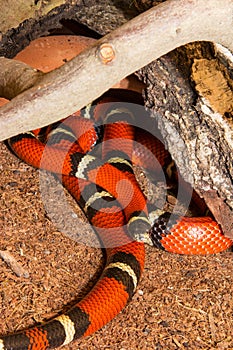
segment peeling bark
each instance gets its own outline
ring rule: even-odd
[[[20,83],[17,88],[6,90],[4,84],[3,94],[10,93],[10,98],[25,90],[21,95],[0,110],[0,139],[7,138],[21,132],[46,125],[70,114],[93,100],[119,80],[172,50],[189,42],[202,40],[218,42],[232,50],[233,24],[233,2],[229,0],[216,1],[212,0],[169,0],[164,3],[140,15],[97,42],[94,46],[65,66],[45,76],[39,76],[39,84],[36,75],[26,88]],[[216,218],[221,224],[226,235],[233,238],[233,221],[232,216],[233,200],[232,195],[233,191],[232,184],[233,173],[231,157],[233,145],[232,122],[232,64],[225,60],[226,55],[216,53],[217,45],[196,43],[171,52],[137,73],[147,85],[145,100],[147,107],[153,111],[170,152],[177,163],[181,173],[186,180],[193,184],[198,193],[203,196]],[[75,5],[76,17],[103,35],[129,19],[132,14],[120,15],[118,24],[117,18],[109,23],[107,15],[100,26],[94,23],[91,11],[87,6],[84,15],[79,2]],[[100,58],[102,43],[113,49],[113,59],[107,64]],[[17,46],[5,40],[7,54],[11,55]],[[63,5],[64,14],[57,18],[69,17],[70,9]],[[104,5],[100,0],[95,8]],[[39,35],[36,29],[31,38]],[[50,23],[54,23],[52,16],[48,16]],[[90,5],[96,6],[91,0],[86,2]],[[28,80],[21,74],[22,81]]]
[[[98,41],[89,49],[60,68],[44,76],[40,81],[40,85],[29,89],[1,108],[0,115],[1,120],[0,139],[8,138],[20,132],[43,126],[67,116],[92,101],[117,82],[128,75],[157,58],[179,46],[191,41],[204,40],[217,41],[230,48],[232,47],[232,39],[233,34],[232,17],[229,13],[233,14],[233,2],[229,0],[224,0],[220,3],[212,0],[206,1],[201,0],[179,1],[169,0],[164,3],[143,13]],[[107,64],[100,58],[101,44],[109,44],[114,52],[114,59]],[[33,121],[30,115],[34,116]],[[66,99],[64,104],[64,95]]]
[[[184,46],[169,55],[159,59],[148,66],[140,70],[138,74],[143,80],[147,87],[145,93],[146,106],[152,110],[170,153],[175,161],[183,178],[190,183],[205,201],[227,236],[233,238],[233,220],[232,216],[233,200],[233,169],[232,165],[233,133],[231,120],[232,112],[232,81],[225,67],[216,56],[215,48],[212,44],[206,45],[201,43]]]

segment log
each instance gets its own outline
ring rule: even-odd
[[[70,114],[93,100],[122,78],[153,61],[151,65],[138,73],[147,85],[145,96],[146,105],[154,112],[159,127],[166,141],[166,145],[177,163],[182,175],[204,198],[227,236],[233,238],[232,210],[233,206],[232,189],[232,164],[230,156],[232,152],[232,130],[229,121],[232,114],[231,96],[232,86],[228,74],[226,61],[223,65],[221,57],[214,53],[216,46],[210,44],[202,45],[200,50],[202,54],[194,57],[191,53],[194,49],[189,49],[189,54],[181,49],[157,61],[154,60],[176,48],[193,41],[210,41],[220,43],[233,51],[232,41],[233,33],[232,19],[233,9],[233,1],[196,0],[184,1],[169,0],[147,11],[101,39],[89,49],[56,71],[45,75],[26,68],[27,74],[32,75],[32,81],[25,78],[24,74],[18,75],[29,84],[26,88],[19,81],[14,89],[9,88],[7,74],[4,77],[5,68],[9,63],[0,65],[4,84],[3,95],[10,97],[22,93],[0,110],[0,139],[4,139],[25,131],[46,125]],[[208,84],[203,88],[202,79],[198,75],[199,67],[205,67],[211,76],[221,75],[226,78],[224,91],[216,92],[220,101],[223,94],[227,96],[223,107],[215,103],[216,97],[208,101]]]
[[[146,85],[145,98],[145,105],[152,110],[156,121],[163,136],[168,149],[176,163],[183,178],[190,183],[205,201],[215,218],[221,225],[226,236],[233,238],[233,217],[232,213],[233,203],[233,188],[232,184],[233,174],[232,160],[233,134],[232,126],[233,98],[232,80],[226,68],[227,64],[221,58],[218,51],[218,47],[212,44],[197,43],[193,45],[187,45],[161,58],[140,70],[138,74]],[[233,55],[230,64],[233,62]]]
[[[218,42],[229,48],[232,47],[233,28],[232,24],[233,2],[229,0],[216,1],[212,0],[205,0],[179,1],[169,0],[143,13],[101,39],[93,46],[60,68],[42,77],[37,85],[23,92],[0,110],[0,141],[19,133],[47,125],[60,119],[76,111],[95,99],[117,82],[155,59],[180,46],[192,41],[204,40]],[[106,61],[102,54],[107,47],[111,57]],[[5,66],[2,62],[0,74],[3,75]]]

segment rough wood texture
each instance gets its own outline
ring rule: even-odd
[[[200,195],[204,197],[209,207],[224,229],[226,235],[233,238],[233,223],[231,207],[233,209],[232,182],[233,175],[232,162],[232,130],[231,125],[228,121],[232,112],[232,82],[224,66],[216,56],[215,48],[212,44],[204,43],[195,43],[180,48],[154,62],[140,71],[139,75],[147,86],[145,93],[146,106],[153,111],[159,127],[166,141],[167,146],[181,173],[185,180],[191,183]]]
[[[232,192],[232,164],[230,156],[232,152],[232,131],[230,127],[232,108],[232,85],[230,74],[220,59],[217,60],[213,47],[208,44],[195,44],[176,51],[152,64],[140,72],[141,78],[147,83],[146,104],[155,111],[159,121],[159,126],[166,140],[168,147],[177,163],[184,178],[193,184],[200,194],[204,196],[215,216],[225,229],[226,235],[233,237],[232,229],[233,225],[229,218],[232,213],[230,209],[233,205]],[[149,39],[156,19],[163,27],[157,27],[155,41],[163,34],[164,45],[159,45],[157,56],[170,48],[189,40],[184,34],[185,30],[190,29],[190,40],[216,38],[230,46],[232,31],[232,20],[225,16],[224,26],[220,20],[226,8],[222,2],[218,6],[218,11],[214,12],[213,2],[194,0],[185,3],[179,15],[175,12],[176,6],[181,6],[182,2],[167,1],[168,6],[164,6],[157,12],[158,18],[153,16],[151,11],[148,16],[140,17],[139,21],[134,21],[132,26],[125,25],[123,32],[119,31],[108,37],[109,41],[115,43],[115,49],[123,54],[123,47],[117,43],[126,43],[128,62],[134,61],[136,56],[140,60],[133,62],[135,69],[142,65],[148,58],[149,47],[146,41],[146,36],[141,37],[139,51],[132,49],[130,38],[137,38],[137,42],[142,29],[148,28]],[[28,30],[27,24],[31,30],[29,38],[45,34],[49,29],[61,26],[61,21],[71,15],[102,34],[115,28],[136,14],[139,2],[125,3],[123,8],[121,2],[115,1],[113,7],[101,1],[97,2],[88,1],[84,3],[78,2],[74,5],[66,4],[48,14],[48,27],[40,29],[41,20],[30,22],[18,29],[21,34],[7,43],[7,34],[2,40],[8,57],[19,48],[20,37]],[[112,73],[126,68],[123,57],[113,65],[113,70],[108,67],[104,79]],[[43,89],[24,95],[29,100],[37,99]],[[185,20],[189,6],[197,11],[192,20],[188,17],[187,24]],[[169,21],[169,28],[166,41],[165,31],[166,16],[174,11],[173,16]],[[198,6],[207,13],[204,29],[199,27],[204,20]],[[89,59],[89,69],[91,65],[91,57],[96,51],[96,47],[83,58]],[[82,65],[83,61],[78,60],[70,65],[69,69],[75,68],[75,64]],[[48,79],[44,86],[46,94],[51,86]],[[219,20],[218,26],[210,20],[211,15]],[[68,65],[61,73],[68,79]],[[228,4],[227,11],[230,11],[231,1],[226,1],[225,5]],[[103,69],[101,79],[95,84],[99,87],[102,83]],[[19,113],[15,105],[15,122]],[[26,116],[26,110],[21,109],[21,115]],[[143,63],[140,59],[140,50],[142,49]],[[14,112],[6,107],[5,112]],[[120,71],[119,79],[125,74]],[[175,21],[182,19],[179,25]],[[37,111],[40,117],[43,111]],[[226,97],[223,104],[222,95]],[[13,33],[7,33],[14,38]],[[57,77],[52,73],[51,78]],[[216,95],[212,93],[217,90]]]
[[[6,33],[9,29],[13,28],[17,28],[22,22],[30,18],[36,18],[39,16],[46,15],[51,9],[56,7],[60,5],[66,1],[64,0],[12,0],[10,1],[0,0],[1,15],[0,30],[1,33]]]
[[[40,85],[29,89],[15,98],[7,105],[2,107],[0,113],[1,118],[0,139],[11,137],[19,132],[43,126],[63,118],[81,108],[99,96],[117,82],[153,60],[178,47],[191,41],[208,40],[219,42],[231,48],[232,44],[231,38],[233,34],[232,17],[228,14],[233,12],[233,3],[229,0],[221,1],[216,8],[213,1],[191,0],[187,2],[183,0],[179,1],[169,0],[163,4],[149,10],[126,23],[101,39],[96,44],[55,71],[49,73],[40,80]],[[102,56],[102,45],[107,45],[112,52],[112,59],[106,63]],[[75,98],[78,94],[79,99]],[[64,104],[64,95],[66,100]]]
[[[66,22],[67,27],[71,26],[73,30],[76,26],[76,34],[82,35],[82,28],[77,24],[80,23],[89,27],[101,35],[104,35],[117,28],[121,25],[139,14],[139,8],[135,6],[135,2],[130,0],[124,1],[98,0],[100,1],[88,0],[77,0],[75,1],[69,0],[64,4],[57,6],[58,2],[53,2],[53,9],[44,15],[43,16],[43,11],[38,11],[37,17],[31,19],[28,13],[28,19],[16,28],[12,28],[9,26],[8,30],[2,36],[0,50],[0,55],[9,58],[13,57],[33,40],[41,36],[48,35],[55,30],[62,27],[62,23]],[[77,23],[73,22],[71,21],[77,21]],[[143,7],[141,7],[142,12]]]

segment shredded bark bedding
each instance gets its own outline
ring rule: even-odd
[[[38,172],[17,159],[9,151],[4,144],[1,144],[0,200],[1,204],[0,225],[0,251],[6,254],[7,258],[0,254],[0,334],[19,330],[50,318],[65,310],[86,293],[98,279],[104,262],[104,258],[100,249],[85,246],[70,238],[66,234],[59,232],[57,227],[50,221],[41,201]],[[159,251],[148,246],[145,270],[138,289],[131,302],[115,319],[90,337],[76,341],[71,345],[65,346],[63,350],[100,349],[122,350],[131,349],[233,349],[233,285],[232,252],[226,252],[213,256],[181,256]],[[80,226],[73,231],[88,234],[85,227]],[[66,224],[72,226],[72,216],[65,219]],[[75,207],[73,200],[67,199],[71,207]],[[79,210],[75,209],[78,215]]]

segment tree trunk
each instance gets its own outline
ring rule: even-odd
[[[233,137],[232,128],[233,95],[232,88],[232,81],[227,67],[233,63],[224,60],[221,52],[222,48],[217,45],[202,42],[190,44],[175,50],[169,54],[155,61],[138,72],[139,76],[147,86],[145,93],[145,105],[151,110],[165,141],[167,147],[176,163],[183,178],[190,183],[205,201],[217,220],[221,225],[226,235],[233,238],[233,220],[232,216],[233,200],[233,192],[232,181],[233,177],[232,158]]]

